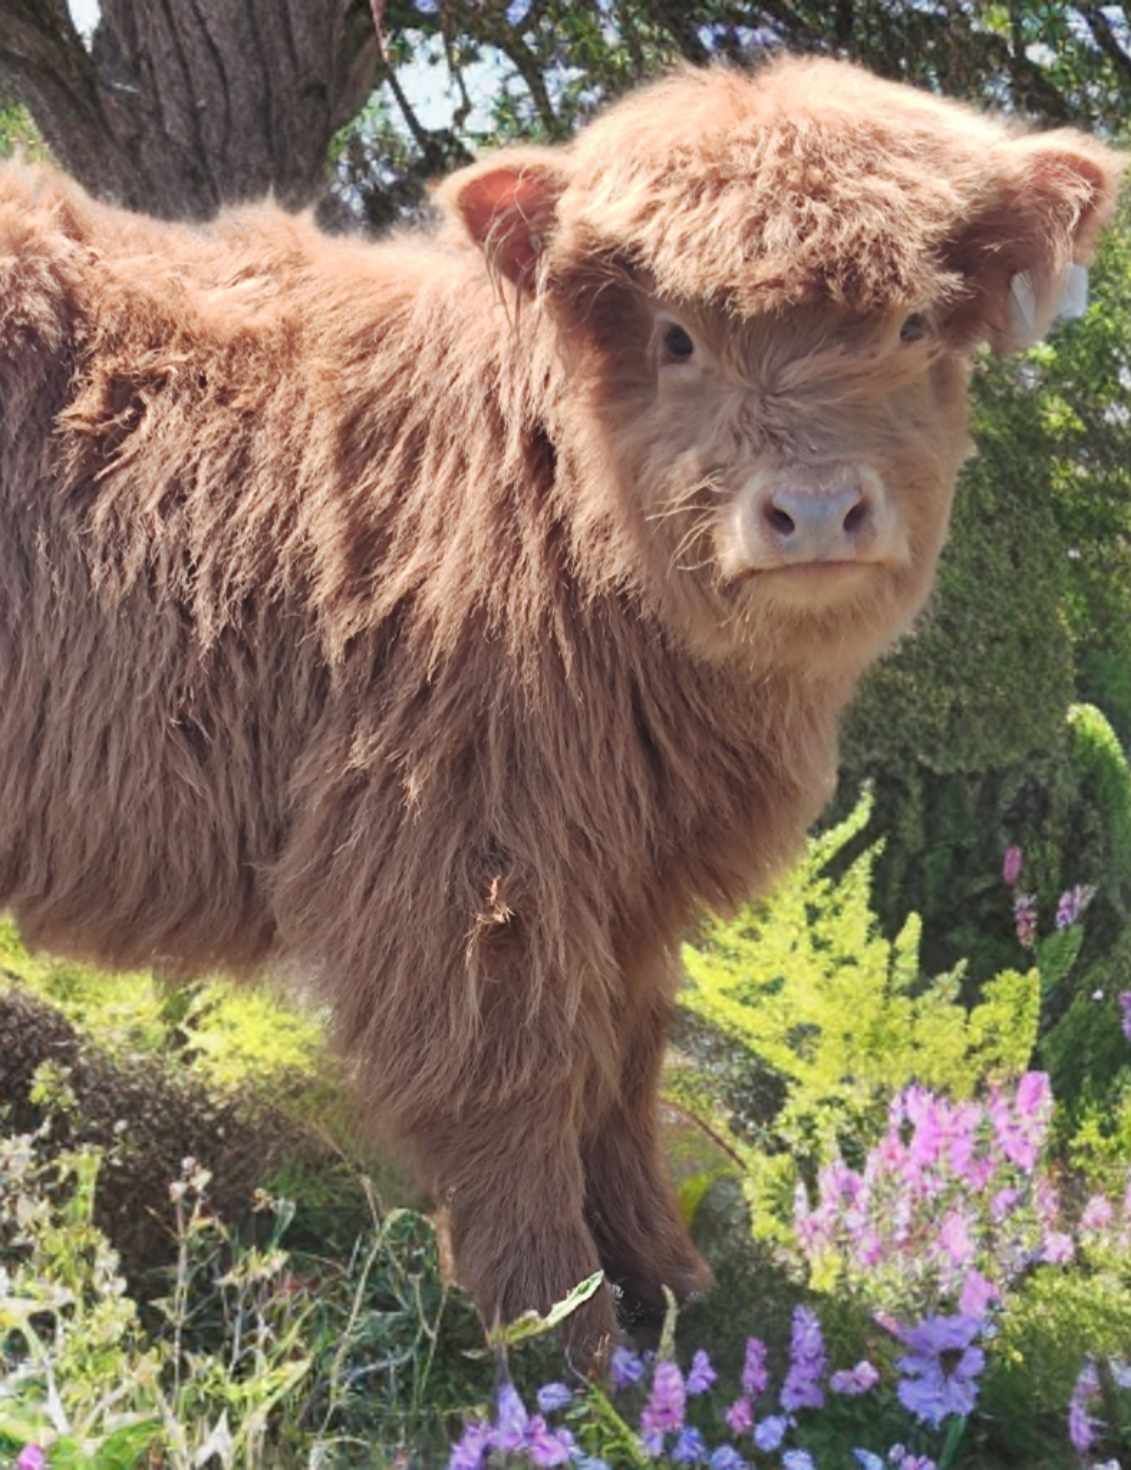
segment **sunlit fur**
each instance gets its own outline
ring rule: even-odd
[[[911,617],[929,587],[964,436],[965,349],[978,337],[1002,338],[1002,261],[1048,284],[1065,258],[1088,251],[1114,188],[1111,156],[1077,135],[1056,135],[1049,155],[990,121],[830,64],[785,63],[760,74],[683,72],[611,110],[566,150],[522,150],[474,165],[443,185],[444,225],[377,246],[333,238],[269,205],[228,213],[206,229],[157,224],[96,203],[54,172],[6,166],[0,176],[0,890],[31,941],[115,966],[298,971],[324,989],[367,1122],[389,1131],[451,1208],[458,1269],[488,1317],[548,1305],[600,1264],[647,1299],[708,1280],[679,1220],[656,1148],[655,1095],[679,937],[700,905],[724,908],[765,887],[793,854],[834,781],[836,721],[862,667]],[[843,585],[723,576],[718,543],[725,505],[760,468],[834,464],[879,474],[900,515],[906,555]],[[656,302],[686,319],[709,366],[676,384],[656,365]],[[533,181],[532,209],[518,221],[494,218],[492,168]],[[605,1290],[571,1321],[575,1344],[588,1354],[614,1330]],[[902,345],[898,326],[910,309],[933,312],[929,339]]]

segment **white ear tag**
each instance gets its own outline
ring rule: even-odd
[[[1011,280],[1008,306],[1010,331],[1014,350],[1023,350],[1032,346],[1045,335],[1054,320],[1075,319],[1084,315],[1088,306],[1088,272],[1086,267],[1074,264],[1065,268],[1060,281],[1060,290],[1050,315],[1046,309],[1038,316],[1038,301],[1028,272],[1016,273]]]
[[[1083,316],[1087,312],[1089,298],[1087,266],[1072,264],[1066,270],[1063,278],[1061,295],[1058,301],[1056,313],[1058,318],[1069,319],[1076,319]]]
[[[1010,336],[1014,350],[1024,350],[1034,345],[1041,335],[1037,323],[1037,301],[1028,272],[1019,272],[1011,278],[1008,305]]]

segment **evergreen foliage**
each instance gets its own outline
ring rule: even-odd
[[[768,899],[707,927],[698,941],[683,950],[687,982],[680,1004],[730,1045],[722,1064],[698,1031],[686,1043],[696,1058],[696,1067],[672,1066],[669,1084],[677,1098],[726,1132],[746,1169],[757,1230],[774,1235],[792,1210],[793,1185],[836,1152],[850,1159],[879,1128],[892,1092],[914,1082],[964,1099],[987,1082],[1023,1072],[1037,1042],[1042,987],[1036,970],[1004,969],[982,987],[978,1002],[968,1009],[961,1001],[964,966],[925,980],[919,954],[921,924],[915,913],[908,916],[893,940],[884,937],[872,908],[873,877],[881,843],[850,855],[873,815],[872,799],[866,794],[847,818],[811,841],[805,857]],[[750,1098],[775,1099],[766,1110],[748,1111]]]
[[[1025,849],[1030,886],[1046,904],[1072,882],[1097,884],[1099,921],[1088,928],[1091,958],[1113,944],[1131,901],[1127,808],[1131,786],[1117,748],[1131,736],[1131,422],[1125,403],[1131,335],[1131,222],[1125,219],[1106,241],[1093,275],[1089,313],[1016,361],[980,363],[975,379],[974,433],[979,452],[963,474],[935,596],[917,631],[870,675],[845,725],[840,816],[867,779],[876,791],[873,832],[886,837],[876,872],[876,901],[886,933],[893,934],[909,907],[923,916],[925,954],[932,968],[945,968],[965,954],[977,980],[1008,963],[1009,945],[993,940],[1000,913],[1000,852],[1013,842]],[[1095,709],[1073,708],[1083,695]]]

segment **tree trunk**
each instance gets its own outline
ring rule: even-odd
[[[375,85],[380,53],[369,0],[104,0],[89,50],[73,25],[65,0],[0,0],[0,90],[26,106],[59,163],[94,194],[165,218],[209,218],[221,205],[271,193],[288,208],[317,202],[324,192],[327,153],[333,134],[355,114]]]

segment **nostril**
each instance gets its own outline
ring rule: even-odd
[[[795,522],[788,513],[775,505],[771,504],[766,507],[766,519],[773,530],[778,534],[784,536],[792,535],[796,528]]]
[[[843,528],[846,533],[853,535],[862,530],[868,518],[869,511],[868,502],[862,497],[851,508],[843,520]]]
[[[873,533],[877,505],[858,482],[829,486],[785,483],[766,487],[760,499],[760,533],[767,547],[775,554],[792,561],[805,558],[820,560],[850,559],[862,554],[866,543]]]

